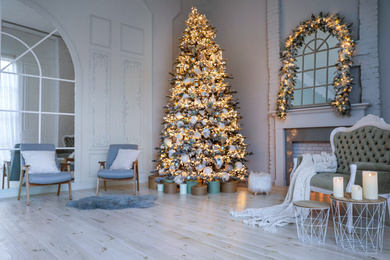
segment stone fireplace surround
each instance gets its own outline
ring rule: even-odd
[[[341,116],[335,113],[334,108],[328,107],[321,107],[291,110],[285,120],[278,119],[276,113],[270,113],[270,118],[275,126],[273,136],[274,134],[275,169],[274,181],[276,186],[284,186],[288,184],[286,181],[287,168],[286,147],[286,130],[289,129],[326,128],[334,128],[344,126],[350,126],[355,124],[360,119],[365,116],[365,111],[369,105],[368,103],[362,103],[358,104],[353,104],[352,107],[351,116]],[[328,136],[329,141],[330,136]]]

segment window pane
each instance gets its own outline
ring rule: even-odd
[[[313,88],[308,88],[310,89],[303,89],[303,96],[302,105],[306,105],[313,104]]]
[[[329,65],[331,66],[336,64],[338,59],[338,49],[336,48],[337,49],[333,49],[329,50]]]
[[[295,106],[300,106],[301,104],[301,94],[302,90],[294,90],[294,100],[292,100],[292,105]]]
[[[296,80],[295,89],[299,89],[302,88],[302,73],[297,73],[296,76],[297,76]]]
[[[317,39],[319,40],[316,40],[316,51],[321,51],[319,50],[327,49],[327,46],[326,42],[321,39]]]
[[[335,73],[337,69],[336,67],[329,67],[328,70],[328,82],[329,84],[333,82],[334,78],[336,75],[336,73]]]
[[[327,89],[328,89],[328,95],[327,102],[329,102],[333,100],[335,95],[335,93],[334,89],[332,85],[329,85]]]
[[[20,87],[21,95],[22,110],[31,111],[38,111],[39,109],[39,80],[38,78],[26,77],[24,76],[20,82],[19,89]]]
[[[15,144],[20,142],[21,119],[21,116],[19,112],[0,112],[0,148],[13,148]],[[2,163],[1,159],[0,163]]]
[[[327,42],[329,46],[329,48],[331,48],[336,47],[339,41],[338,42],[337,38],[331,35],[328,39]]]
[[[316,67],[317,69],[322,67],[326,67],[327,65],[327,51],[320,51],[322,52],[317,52],[316,55]]]
[[[314,82],[314,71],[308,71],[303,74],[303,88],[308,87],[312,87]]]
[[[326,101],[326,89],[328,88],[324,87],[316,87],[315,90],[315,104],[325,103]]]
[[[51,143],[58,147],[63,147],[63,143],[62,139],[64,135],[74,135],[74,116],[60,115],[51,115],[44,114],[42,117],[42,125],[43,123],[42,132],[42,143]]]
[[[21,113],[21,129],[20,133],[21,135],[20,140],[21,138],[21,143],[37,143],[39,142],[38,129],[39,120],[37,119],[39,118],[38,114],[25,113]]]
[[[326,83],[326,73],[327,69],[319,69],[321,70],[316,70],[316,81],[315,85],[317,86],[321,85],[325,85]]]
[[[3,73],[1,74],[0,95],[0,109],[11,110],[19,110],[20,108],[20,98],[19,81],[19,77],[15,75]],[[6,64],[2,60],[2,65]],[[8,70],[9,66],[6,70]]]
[[[298,66],[298,70],[296,71],[302,71],[302,56],[298,56],[300,57],[296,57],[296,65]]]
[[[47,112],[72,113],[74,113],[75,99],[75,94],[74,83],[65,82],[61,81],[49,80],[43,80],[42,99],[42,111]]]
[[[314,54],[307,54],[309,55],[304,55],[304,68],[302,69],[306,70],[313,69],[314,67]]]

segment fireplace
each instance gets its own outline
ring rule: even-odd
[[[331,131],[335,128],[333,127],[320,127],[316,128],[301,128],[285,129],[285,144],[286,170],[285,181],[286,185],[289,185],[290,176],[293,166],[293,158],[299,157],[306,153],[312,153],[331,152],[331,147],[329,139]]]
[[[369,104],[366,103],[352,104],[351,116],[342,116],[336,113],[333,107],[321,107],[309,108],[290,110],[285,120],[277,118],[276,112],[270,112],[271,117],[269,123],[270,132],[269,141],[269,150],[270,154],[269,171],[273,177],[275,185],[280,186],[285,186],[289,184],[289,170],[292,166],[292,148],[293,142],[305,142],[321,144],[325,142],[329,142],[330,134],[333,128],[344,126],[350,126],[354,124],[360,119],[365,116],[365,111]],[[295,140],[292,135],[301,136]]]

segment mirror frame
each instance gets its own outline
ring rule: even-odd
[[[335,91],[335,97],[330,103],[331,106],[336,108],[338,113],[342,115],[350,115],[351,105],[348,98],[349,94],[352,90],[353,78],[350,71],[353,64],[352,57],[355,50],[355,42],[351,34],[351,25],[343,22],[344,18],[340,18],[338,14],[332,15],[327,14],[323,15],[322,12],[317,16],[312,15],[310,19],[301,23],[285,41],[284,49],[281,54],[281,60],[283,64],[280,70],[280,89],[278,93],[276,115],[281,119],[286,119],[287,111],[292,107],[291,100],[293,100],[294,88],[296,81],[296,73],[298,68],[295,58],[306,37],[310,35],[318,29],[324,32],[327,32],[338,39],[340,48],[338,55],[336,75],[332,84]]]

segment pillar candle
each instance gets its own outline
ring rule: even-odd
[[[363,171],[363,197],[366,199],[378,199],[378,177],[377,172],[373,171]]]
[[[344,197],[344,192],[343,177],[333,177],[333,196],[339,198]]]
[[[362,187],[358,185],[352,185],[351,193],[353,201],[354,200],[361,200],[363,199],[362,194]]]

